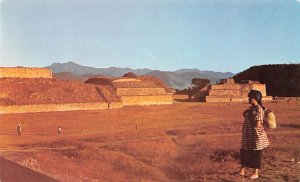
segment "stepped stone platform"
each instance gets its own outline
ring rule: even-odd
[[[86,81],[86,83],[90,84],[103,85],[110,85],[114,90],[117,96],[121,98],[124,106],[129,105],[152,105],[169,104],[173,104],[173,98],[171,93],[168,93],[166,87],[157,78],[145,76],[140,76],[136,78],[121,77],[116,79],[102,78],[92,78]]]
[[[13,113],[41,112],[58,111],[85,110],[114,109],[121,108],[125,105],[147,105],[172,104],[173,102],[172,94],[168,92],[168,88],[157,78],[149,76],[142,76],[134,78],[128,77],[123,77],[114,79],[108,78],[91,78],[84,83],[80,83],[52,78],[52,71],[45,68],[30,68],[20,67],[8,68],[0,67],[0,114]]]
[[[248,99],[248,94],[250,90],[257,90],[261,92],[263,96],[263,100],[272,100],[272,97],[266,95],[266,89],[265,84],[262,84],[256,81],[252,81],[248,80],[241,83],[235,83],[233,79],[234,78],[229,78],[225,79],[221,79],[219,84],[210,85],[208,88],[208,94],[205,99],[206,102],[236,102],[247,101]]]

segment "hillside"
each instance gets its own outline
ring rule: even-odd
[[[67,80],[79,82],[83,82],[87,79],[85,77],[76,75],[69,72],[60,72],[62,73],[53,74],[54,78],[56,78],[62,80]]]
[[[55,73],[53,74],[54,78],[56,78],[60,80],[65,80],[79,82],[83,83],[84,82],[90,78],[97,77],[106,77],[106,76],[99,74],[91,74],[77,75],[73,73],[69,72],[61,72],[59,73]]]
[[[211,80],[215,79],[215,80],[219,81],[219,78],[228,78],[234,76],[234,74],[230,72],[223,72],[207,71],[202,71],[198,69],[182,69],[174,71],[174,73],[197,73],[206,77],[208,78],[206,79],[211,79]]]
[[[0,96],[0,105],[20,105],[43,104],[48,104],[71,103],[77,103],[100,102],[106,102],[107,98],[109,98],[113,98],[110,100],[115,100],[117,99],[112,93],[104,98],[98,93],[103,92],[111,92],[105,91],[109,88],[97,88],[93,85],[86,84],[60,80],[54,79],[44,79],[40,78],[32,79],[8,78],[0,78],[0,89],[1,87]]]
[[[290,96],[288,97],[296,96],[300,96],[300,64],[278,64],[276,65],[268,65],[254,66],[244,71],[239,73],[233,77],[236,82],[239,82],[243,80],[257,80],[262,83],[266,84],[267,95],[274,96]]]

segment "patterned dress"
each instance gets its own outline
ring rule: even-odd
[[[264,112],[263,108],[259,105],[256,106],[252,106],[247,110],[244,113],[245,120],[244,121],[242,133],[242,137],[241,156],[240,154],[241,162],[241,166],[244,167],[248,167],[252,168],[259,169],[261,168],[262,154],[262,150],[270,144],[263,126],[264,118]],[[257,122],[261,122],[261,126],[259,127],[255,127],[257,126]]]
[[[269,145],[269,141],[263,126],[264,118],[264,112],[263,108],[259,105],[255,105],[257,106],[252,106],[247,110],[244,113],[244,118],[245,118],[243,126],[242,135],[242,146],[241,148],[245,150],[261,150]],[[256,127],[257,122],[261,122],[262,125],[260,127]]]
[[[260,105],[255,105],[257,106],[252,106],[247,110],[244,113],[245,120],[244,122],[242,136],[242,149],[247,150],[261,150],[269,145],[269,141],[263,125],[265,113],[263,109]],[[261,122],[261,127],[256,127],[257,122]]]

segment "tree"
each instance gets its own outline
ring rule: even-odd
[[[192,80],[192,84],[193,88],[199,89],[199,90],[206,86],[210,84],[210,80],[208,79],[197,78],[193,78]]]
[[[132,72],[129,72],[125,74],[124,73],[123,77],[133,78],[137,78],[137,75],[136,74]]]
[[[210,80],[206,79],[198,78],[193,78],[192,81],[192,87],[189,87],[188,90],[188,99],[191,100],[192,96],[206,86],[210,84]]]

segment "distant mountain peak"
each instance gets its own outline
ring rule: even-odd
[[[51,65],[67,65],[71,64],[75,65],[79,65],[79,64],[73,61],[67,61],[69,62],[58,63],[60,62],[55,62]],[[81,65],[80,64],[80,66],[81,66]]]
[[[198,69],[182,69],[174,71],[169,71],[153,70],[146,68],[141,69],[121,68],[115,67],[115,66],[107,68],[96,68],[87,66],[83,66],[74,62],[75,61],[70,61],[65,63],[55,63],[46,67],[52,70],[54,74],[56,74],[64,72],[68,72],[73,74],[77,76],[82,76],[86,78],[87,77],[83,75],[90,75],[90,77],[98,74],[110,77],[122,77],[125,73],[131,72],[137,75],[149,75],[154,76],[158,78],[163,81],[171,87],[178,89],[182,89],[186,88],[191,85],[192,78],[202,78],[209,79],[213,83],[220,80],[222,78],[226,78],[231,77],[235,74],[228,72],[224,73],[220,72],[208,71],[202,71]],[[64,77],[74,78],[76,77],[65,74],[58,75]],[[75,79],[79,80],[78,78]]]
[[[69,61],[65,63],[61,63],[63,64],[67,64],[76,65],[80,65],[73,61]]]

